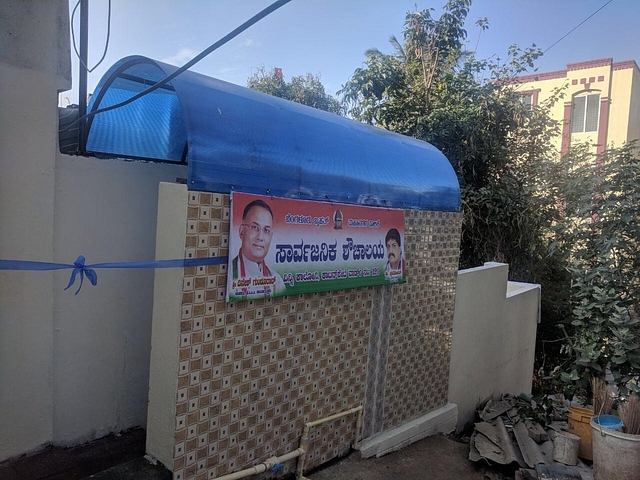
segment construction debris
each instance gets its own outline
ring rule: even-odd
[[[529,480],[593,480],[592,469],[578,459],[577,465],[565,465],[553,459],[554,441],[558,433],[567,431],[567,422],[563,420],[563,404],[561,398],[556,402],[552,401],[544,406],[536,404],[532,397],[523,394],[517,397],[506,395],[497,401],[489,400],[477,413],[481,421],[475,424],[475,428],[470,440],[469,459],[476,462],[483,460],[492,463],[503,465],[512,465],[516,470],[516,479]],[[556,453],[557,458],[562,458]]]

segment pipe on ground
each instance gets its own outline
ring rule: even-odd
[[[356,425],[355,439],[353,444],[354,450],[357,446],[359,441],[359,434],[362,424],[362,406],[358,406],[342,412],[320,419],[306,423],[303,432],[300,442],[299,447],[303,452],[298,459],[298,462],[296,472],[296,480],[308,480],[303,474],[304,466],[306,458],[306,451],[308,450],[309,438],[309,432],[310,428],[354,413],[358,413]]]
[[[270,457],[262,463],[253,467],[216,478],[215,480],[237,480],[241,479],[270,470],[276,465],[280,464],[297,457],[304,453],[304,450],[299,448],[295,450],[279,457]]]
[[[218,477],[212,480],[238,480],[270,470],[276,465],[283,463],[294,458],[298,458],[298,462],[296,472],[296,480],[309,480],[303,476],[303,472],[309,441],[309,432],[310,428],[354,413],[358,413],[356,424],[356,432],[353,447],[356,450],[359,440],[359,433],[362,426],[362,415],[363,407],[359,406],[321,419],[306,423],[300,441],[299,448],[293,451],[279,457],[271,457],[260,464],[243,470]]]

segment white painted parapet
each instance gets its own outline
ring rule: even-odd
[[[503,393],[531,393],[537,326],[539,319],[540,285],[508,282],[508,265],[490,262],[481,267],[463,270],[458,273],[452,341],[449,392],[449,401],[458,405],[458,431],[473,420],[475,409],[478,402],[492,395]]]

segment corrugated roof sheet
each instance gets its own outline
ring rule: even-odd
[[[236,191],[285,197],[393,207],[448,211],[458,211],[460,203],[459,187],[455,173],[445,156],[430,144],[199,74],[186,71],[161,88],[126,106],[96,115],[89,120],[87,150],[94,153],[175,162],[186,162],[188,166],[188,185],[190,189],[225,193]],[[112,66],[99,83],[89,106],[90,111],[118,103],[136,94],[175,71],[177,67],[139,56],[125,57]]]

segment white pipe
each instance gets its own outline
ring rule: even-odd
[[[362,406],[358,406],[342,412],[320,419],[306,423],[300,440],[299,449],[303,451],[298,460],[298,464],[296,470],[296,480],[310,480],[303,476],[304,465],[306,458],[306,451],[308,450],[309,438],[309,431],[311,427],[319,425],[357,412],[358,414],[356,425],[356,434],[353,446],[356,449],[359,441],[359,433],[362,423]]]
[[[357,412],[356,435],[353,448],[357,448],[362,420],[362,406],[358,406],[342,412],[320,419],[306,423],[303,432],[298,449],[288,453],[279,457],[270,457],[262,463],[253,467],[219,477],[212,480],[238,480],[270,470],[273,466],[298,457],[299,459],[296,471],[296,480],[309,480],[302,475],[306,453],[308,447],[309,433],[310,428]]]
[[[319,425],[342,417],[347,415],[361,411],[363,408],[362,406],[358,406],[342,412],[320,419],[313,421],[307,423],[306,426],[311,427]]]
[[[241,479],[270,470],[273,466],[287,461],[300,456],[302,454],[306,452],[299,448],[295,450],[279,457],[271,457],[266,460],[263,463],[250,468],[218,477],[213,480],[237,480]]]

